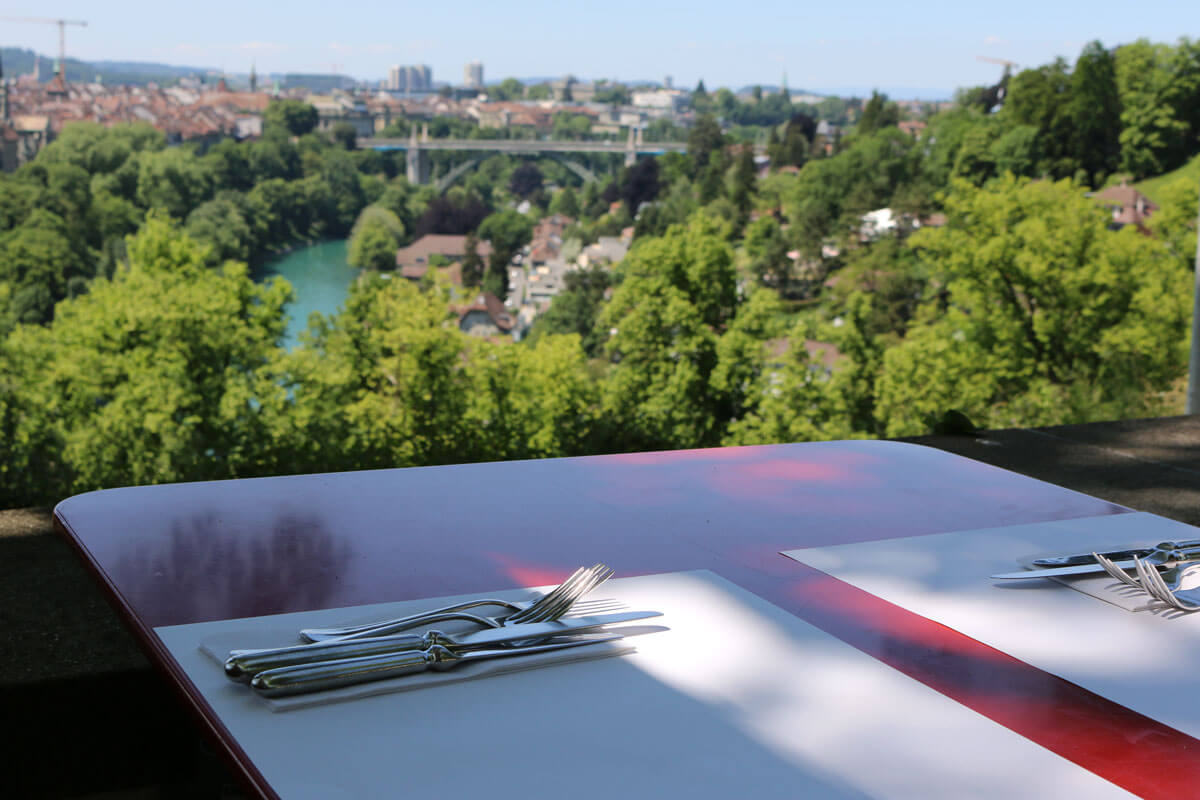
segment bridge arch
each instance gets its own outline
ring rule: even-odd
[[[447,173],[435,181],[434,187],[437,194],[441,194],[448,190],[462,175],[479,165],[489,154],[483,154],[471,157],[455,166]],[[581,163],[568,158],[558,153],[541,153],[539,154],[509,154],[518,156],[527,155],[534,155],[540,158],[550,158],[561,164],[578,176],[586,183],[599,181],[597,174]]]

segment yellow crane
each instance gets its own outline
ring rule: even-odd
[[[0,21],[5,22],[45,24],[57,24],[59,29],[59,69],[65,81],[65,26],[72,25],[86,27],[87,23],[83,21],[32,17],[5,17],[0,17]]]

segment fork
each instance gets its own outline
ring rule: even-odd
[[[1200,610],[1200,589],[1172,590],[1151,566],[1147,566],[1141,559],[1135,559],[1135,568],[1143,585],[1151,596],[1174,608],[1184,611]]]
[[[341,639],[347,640],[385,635],[417,626],[452,620],[464,620],[491,628],[522,623],[554,621],[560,618],[583,596],[612,576],[613,571],[603,564],[597,564],[589,568],[580,568],[561,584],[533,603],[523,604],[489,599],[473,601],[406,617],[361,625],[338,628],[318,628],[302,629],[299,634],[303,640],[314,642]],[[498,616],[486,616],[466,613],[463,609],[484,605],[496,605],[515,610]]]
[[[1196,562],[1190,562],[1176,565],[1165,570],[1160,573],[1153,567],[1153,561],[1147,561],[1141,558],[1147,569],[1155,573],[1168,591],[1175,591],[1181,586],[1183,578],[1189,573],[1192,568],[1198,566]],[[1091,554],[1108,574],[1125,584],[1144,592],[1151,593],[1142,582],[1130,575],[1123,569],[1119,567],[1110,559],[1099,553]]]

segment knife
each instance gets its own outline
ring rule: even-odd
[[[601,615],[577,617],[551,622],[516,624],[467,634],[450,636],[434,629],[423,635],[402,634],[344,641],[332,640],[322,642],[259,650],[234,650],[224,664],[225,673],[231,680],[246,683],[258,673],[282,667],[335,660],[390,654],[402,651],[423,651],[439,645],[460,652],[525,640],[540,639],[598,628],[607,625],[659,616],[661,611],[637,611]]]
[[[992,575],[991,579],[1005,580],[1014,579],[1029,579],[1105,573],[1106,571],[1099,563],[1094,563],[1060,567],[1028,570]],[[1178,560],[1166,560],[1153,564],[1153,566],[1169,567],[1192,559],[1182,559]],[[1133,559],[1115,562],[1115,566],[1124,569],[1135,569],[1135,563]]]
[[[424,650],[408,650],[387,654],[290,666],[263,671],[253,677],[251,687],[262,696],[271,697],[287,696],[335,688],[422,672],[430,669],[442,671],[467,661],[522,655],[597,644],[622,638],[619,633],[591,638],[567,640],[522,647],[459,651],[438,644]]]
[[[1128,560],[1136,557],[1143,558],[1157,552],[1166,553],[1200,546],[1200,539],[1179,541],[1169,541],[1161,542],[1155,545],[1133,546],[1125,549],[1108,551],[1097,551],[1102,555],[1112,560]],[[1092,551],[1084,553],[1034,559],[1031,563],[1039,567],[1056,567],[1089,564],[1096,563]]]

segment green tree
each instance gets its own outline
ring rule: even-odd
[[[482,282],[485,266],[479,252],[479,241],[474,232],[467,234],[464,243],[464,254],[461,267],[461,274],[463,285],[467,287],[478,287]]]
[[[318,113],[314,106],[299,100],[291,99],[273,99],[264,113],[264,125],[294,136],[301,136],[313,131],[318,122]]]
[[[1052,63],[1021,71],[1011,80],[1002,113],[1005,123],[1031,126],[1037,129],[1041,156],[1036,173],[1056,178],[1072,178],[1081,167],[1075,145],[1072,95],[1072,79],[1065,61],[1060,58]]]
[[[86,253],[79,252],[78,241],[73,242],[68,227],[61,217],[47,210],[39,209],[32,212],[19,227],[0,238],[0,281],[8,284],[11,292],[8,313],[14,321],[26,323],[40,323],[49,321],[53,313],[54,303],[67,296],[73,281],[90,279],[94,271]]]
[[[519,100],[523,98],[525,90],[524,86],[520,81],[515,78],[510,77],[505,79],[499,83],[488,88],[487,92],[490,99],[502,102]]]
[[[742,146],[734,168],[729,196],[737,214],[734,224],[734,233],[739,235],[747,223],[753,204],[756,185],[756,171],[752,147]]]
[[[701,114],[689,131],[688,140],[688,155],[691,161],[691,173],[693,177],[699,176],[714,158],[714,154],[722,152],[725,142],[725,138],[715,117],[710,114]]]
[[[1194,179],[1180,178],[1163,187],[1159,193],[1160,207],[1148,220],[1147,224],[1153,234],[1161,240],[1183,270],[1194,270],[1197,250],[1197,227],[1200,204],[1200,192]]]
[[[330,132],[332,140],[346,150],[355,150],[357,147],[357,132],[355,128],[351,123],[342,121],[335,124]]]
[[[514,196],[525,199],[540,193],[543,185],[543,174],[536,164],[524,161],[513,171],[509,181],[509,190]]]
[[[129,263],[111,280],[98,280],[88,294],[59,303],[54,323],[47,327],[20,326],[8,338],[3,348],[19,372],[16,409],[38,409],[37,436],[56,441],[62,462],[54,484],[39,486],[31,502],[50,502],[71,493],[114,486],[235,477],[273,472],[280,467],[269,460],[261,414],[264,394],[278,391],[271,381],[263,382],[263,369],[275,352],[285,326],[284,307],[291,289],[281,280],[261,287],[251,280],[244,265],[228,265],[220,271],[207,270],[205,250],[155,213],[129,245]],[[34,433],[18,419],[16,426],[28,436]]]
[[[720,441],[721,425],[717,415],[718,401],[709,383],[716,364],[718,334],[735,313],[737,303],[736,276],[725,230],[703,214],[695,216],[687,227],[672,227],[665,236],[637,245],[617,269],[622,279],[597,322],[602,336],[613,330],[605,348],[614,365],[605,384],[602,402],[604,418],[613,421],[610,445],[624,450],[705,446]]]
[[[479,238],[490,242],[492,249],[487,272],[484,282],[484,288],[501,298],[505,296],[508,279],[508,267],[513,258],[532,237],[533,223],[531,219],[511,209],[506,209],[494,213],[483,220],[478,229],[477,234]]]
[[[571,187],[566,187],[554,193],[551,199],[549,210],[551,214],[559,214],[574,219],[580,215],[579,201],[575,192]]]
[[[565,287],[553,300],[549,309],[537,317],[527,339],[531,344],[543,337],[558,334],[577,334],[584,352],[589,357],[599,356],[608,335],[597,328],[597,317],[603,305],[605,292],[612,286],[611,274],[605,269],[599,268],[570,271],[566,274]]]
[[[878,383],[878,414],[888,436],[925,432],[946,410],[958,409],[983,427],[1026,426],[1120,418],[1154,409],[1154,392],[1163,390],[1184,371],[1191,277],[1161,244],[1128,228],[1119,232],[1108,231],[1106,214],[1069,182],[1030,182],[1008,176],[983,191],[958,182],[946,200],[947,226],[920,232],[911,240],[944,295],[932,296],[918,311],[902,344],[887,351]]]
[[[395,214],[386,208],[376,205],[371,205],[364,208],[358,217],[351,231],[349,239],[347,260],[350,265],[365,269],[378,270],[387,270],[394,269],[396,262],[396,253],[405,235],[403,224]]]
[[[1114,58],[1097,40],[1084,47],[1077,61],[1071,77],[1071,104],[1070,113],[1073,125],[1073,148],[1080,166],[1087,174],[1091,187],[1101,187],[1106,177],[1117,169],[1120,155],[1121,106],[1118,91]]]
[[[144,152],[138,157],[137,202],[145,209],[163,208],[174,218],[183,219],[195,208],[211,196],[213,186],[212,175],[197,157],[180,147],[153,152]]]
[[[188,216],[185,228],[186,233],[197,242],[209,247],[209,266],[216,266],[228,260],[248,262],[254,254],[255,243],[253,234],[238,205],[231,196],[221,196],[197,206]]]
[[[856,129],[858,133],[868,135],[884,128],[897,126],[899,119],[899,107],[894,103],[889,101],[887,95],[873,90],[871,97],[865,105]]]
[[[1187,57],[1189,42],[1181,42],[1182,58],[1169,46],[1140,39],[1117,49],[1115,57],[1115,71],[1122,108],[1120,137],[1121,169],[1138,178],[1163,173],[1181,164],[1192,152],[1198,128],[1188,120],[1200,95],[1200,64]]]
[[[752,222],[746,227],[743,243],[751,271],[762,284],[770,284],[781,290],[786,289],[791,279],[791,261],[788,257],[788,247],[779,223],[773,216],[764,216]]]

